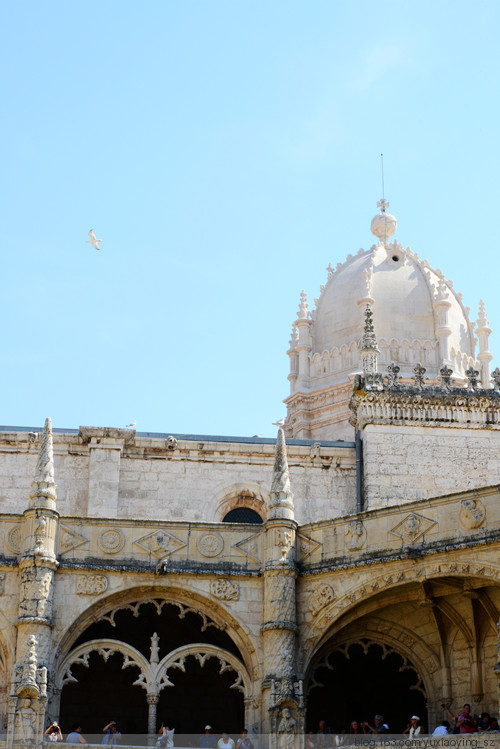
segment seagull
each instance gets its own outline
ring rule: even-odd
[[[94,229],[90,229],[87,235],[91,238],[85,242],[87,243],[91,243],[94,248],[99,251],[100,251],[101,248],[99,247],[98,243],[104,241],[101,239],[97,239],[94,233]]]
[[[251,437],[253,438],[262,438],[263,434],[261,432],[260,434],[256,434]]]
[[[285,424],[286,418],[284,417],[282,418],[276,422],[273,422],[273,425],[278,426],[282,426]]]
[[[136,424],[136,421],[133,422],[125,426],[127,427],[124,428],[135,428]],[[102,240],[97,240],[100,241]]]

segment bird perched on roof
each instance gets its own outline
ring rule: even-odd
[[[133,422],[125,426],[127,427],[124,428],[135,428],[136,424],[136,421]]]
[[[93,229],[89,230],[88,235],[91,238],[85,242],[87,243],[91,243],[94,248],[99,251],[100,251],[101,248],[99,247],[98,243],[104,241],[101,239],[97,239],[96,237]]]

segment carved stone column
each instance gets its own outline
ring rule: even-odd
[[[157,707],[159,700],[159,695],[155,693],[147,693],[148,713],[148,745],[154,745],[156,741],[157,723]]]
[[[304,708],[301,683],[297,678],[296,672],[298,627],[296,620],[296,580],[298,572],[295,562],[295,539],[297,525],[294,518],[293,496],[291,491],[284,434],[280,427],[278,434],[272,485],[268,500],[268,519],[266,523],[266,543],[264,575],[264,623],[262,628],[264,663],[263,704],[268,716],[268,724],[262,728],[277,736],[283,711],[287,711],[287,725],[294,725],[296,734],[304,731]]]
[[[51,634],[54,573],[58,566],[55,553],[55,541],[59,516],[56,510],[56,487],[54,479],[53,452],[51,420],[47,418],[41,439],[35,476],[32,483],[28,509],[24,513],[22,528],[21,552],[18,561],[20,584],[17,625],[16,661],[9,708],[8,741],[20,740],[27,741],[33,745],[42,743],[45,711],[47,703],[47,682],[48,672],[52,665],[52,651]]]
[[[494,668],[494,671],[498,679],[498,707],[497,714],[500,714],[500,618],[497,624],[498,633],[497,654],[498,659],[497,663]]]

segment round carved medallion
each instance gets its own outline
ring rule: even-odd
[[[115,554],[122,550],[125,543],[125,538],[123,532],[115,528],[111,528],[102,532],[98,538],[98,546],[104,553],[111,554]]]
[[[198,549],[203,556],[210,557],[214,557],[218,555],[222,552],[224,544],[222,537],[220,535],[213,533],[209,533],[198,539],[197,544]]]
[[[13,552],[19,553],[21,549],[21,525],[16,525],[8,532],[7,537],[7,543]]]

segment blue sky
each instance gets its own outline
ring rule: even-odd
[[[48,414],[56,427],[122,426],[135,419],[139,431],[273,436],[272,422],[286,414],[281,400],[288,395],[288,342],[302,287],[313,300],[326,277],[325,267],[374,242],[368,227],[381,194],[380,153],[384,153],[386,195],[399,222],[397,238],[452,278],[476,320],[478,300],[483,297],[493,334],[490,340],[494,366],[500,364],[497,215],[499,203],[499,2],[330,2],[263,1],[35,2],[18,1],[1,5],[3,36],[0,52],[2,173],[1,292],[3,305],[1,387],[3,424],[38,426]],[[100,254],[84,242],[91,227],[103,241]]]

